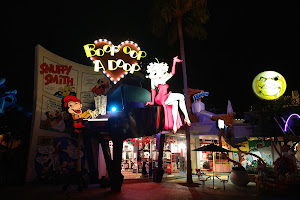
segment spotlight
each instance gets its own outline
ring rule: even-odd
[[[111,110],[112,112],[116,112],[117,110],[117,108],[116,107],[112,107]]]

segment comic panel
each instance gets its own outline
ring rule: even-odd
[[[81,93],[81,95],[80,97],[84,107],[93,107],[94,103],[94,97],[97,96],[105,94],[111,87],[109,80],[102,74],[94,74],[82,73]]]
[[[59,178],[63,178],[65,174],[63,173],[67,173],[71,170],[75,170],[78,157],[78,142],[74,138],[68,137],[38,136],[37,150],[35,160],[35,169],[37,174],[41,180],[51,180]],[[85,160],[85,156],[83,151],[80,152],[81,162],[81,167],[84,168]],[[82,145],[80,149],[83,149]]]
[[[62,104],[60,98],[50,98],[46,96],[43,95],[42,98],[41,116],[40,123],[40,128],[43,129],[51,131],[69,133],[72,129],[72,125],[69,118],[69,114],[65,111],[62,110]]]

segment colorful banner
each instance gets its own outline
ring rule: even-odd
[[[247,142],[250,144],[248,146],[249,148],[247,152],[253,153],[254,154],[260,157],[265,161],[267,165],[272,166],[273,166],[273,162],[275,161],[278,156],[274,157],[275,160],[272,159],[272,152],[271,145],[271,141],[255,140]],[[233,155],[234,160],[238,161],[239,162],[246,168],[252,166],[256,167],[257,165],[257,158],[251,155],[242,154],[239,156],[238,152],[234,152]]]
[[[80,99],[83,105],[83,112],[89,108],[94,109],[94,93],[104,93],[111,87],[110,83],[106,76],[101,73],[94,72],[93,67],[83,65],[67,60],[48,51],[39,44],[36,48],[36,53],[34,93],[33,127],[31,133],[30,147],[28,157],[28,163],[26,181],[31,182],[36,176],[41,174],[42,170],[53,171],[60,169],[67,163],[60,158],[69,156],[71,158],[66,158],[68,162],[72,163],[69,159],[76,159],[71,156],[71,149],[65,149],[78,144],[73,139],[67,140],[71,136],[72,124],[66,111],[62,109],[62,99],[66,96],[73,95]],[[43,144],[46,139],[50,144]],[[68,156],[65,155],[68,150]],[[69,141],[69,147],[67,143]]]
[[[240,150],[248,152],[249,150],[249,142],[247,141],[241,143],[242,147],[241,145]],[[239,150],[237,148],[231,147],[231,151],[237,152]]]

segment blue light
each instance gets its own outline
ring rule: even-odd
[[[118,109],[116,107],[112,107],[111,110],[113,112],[114,112]]]

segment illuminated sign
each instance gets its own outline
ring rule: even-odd
[[[287,132],[288,126],[288,124],[291,118],[294,116],[298,117],[298,119],[300,119],[300,115],[299,115],[295,113],[293,114],[291,114],[288,118],[285,123],[284,132]]]
[[[209,95],[209,92],[205,92],[201,91],[201,92],[196,94],[193,96],[194,100],[195,101],[199,99],[200,98],[202,98]]]
[[[277,99],[284,94],[285,91],[287,86],[286,82],[283,76],[277,72],[273,71],[266,71],[259,73],[254,79],[252,84],[252,88],[254,92],[260,99],[271,100]]]
[[[83,46],[87,57],[93,60],[94,66],[94,71],[99,72],[100,70],[112,81],[116,84],[119,80],[129,73],[133,74],[136,71],[141,71],[141,66],[137,63],[147,55],[145,51],[141,51],[139,46],[135,42],[131,41],[125,41],[121,43],[117,46],[114,45],[109,41],[105,39],[101,39],[94,41],[94,44],[87,44]]]

